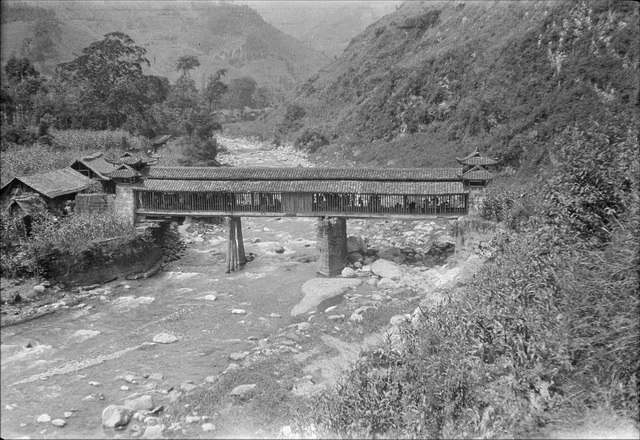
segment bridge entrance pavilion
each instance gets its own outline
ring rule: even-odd
[[[232,168],[210,167],[151,167],[141,179],[129,185],[118,185],[121,191],[127,192],[132,205],[128,209],[135,221],[181,217],[229,217],[228,270],[234,270],[244,263],[244,247],[242,242],[241,217],[318,217],[318,248],[320,252],[318,272],[330,276],[339,273],[346,264],[346,218],[386,218],[412,220],[439,217],[458,217],[468,213],[468,193],[461,179],[462,169],[376,169],[354,168]]]

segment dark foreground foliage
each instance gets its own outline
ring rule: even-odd
[[[390,343],[376,352],[364,355],[337,388],[318,397],[296,423],[300,433],[307,432],[311,425],[322,436],[381,438],[505,437],[524,436],[554,420],[555,415],[568,409],[605,408],[638,421],[638,373],[640,366],[639,238],[638,163],[637,129],[632,124],[623,130],[619,124],[600,125],[585,120],[585,125],[568,128],[563,134],[564,144],[558,151],[558,167],[525,190],[514,190],[512,184],[494,188],[485,200],[485,215],[503,222],[508,229],[495,237],[493,245],[501,249],[497,257],[482,268],[473,283],[450,293],[449,300],[422,313],[421,320],[403,325],[400,333],[401,345]]]

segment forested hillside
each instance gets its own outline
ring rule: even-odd
[[[202,2],[25,2],[11,1],[2,3],[2,64],[6,62],[13,52],[17,56],[30,56],[34,62],[33,47],[40,52],[38,69],[43,73],[52,73],[56,64],[73,59],[85,46],[111,32],[124,32],[146,49],[150,64],[146,72],[174,80],[180,75],[174,66],[181,56],[197,56],[201,63],[192,73],[197,85],[201,89],[208,75],[220,69],[227,69],[229,79],[250,75],[261,86],[280,91],[287,90],[307,78],[328,62],[328,58],[318,51],[271,26],[253,9],[228,3]]]
[[[363,163],[371,162],[386,166],[442,166],[455,164],[454,158],[476,148],[500,158],[503,165],[521,169],[530,174],[555,158],[550,146],[566,126],[599,123],[614,120],[621,128],[638,120],[638,3],[601,0],[592,2],[490,2],[407,2],[398,10],[384,17],[352,41],[342,56],[296,89],[285,106],[267,122],[278,126],[280,135],[298,139],[302,145],[311,141],[316,146],[328,141],[325,152],[346,154]]]

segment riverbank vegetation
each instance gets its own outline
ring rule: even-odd
[[[135,233],[134,226],[124,221],[114,213],[74,214],[63,216],[56,216],[49,212],[41,200],[36,200],[32,205],[28,220],[12,216],[4,211],[0,211],[0,268],[3,278],[22,278],[46,276],[46,267],[51,264],[51,256],[64,254],[75,255],[82,261],[82,252],[92,241],[118,237],[132,237]]]
[[[485,201],[485,215],[506,225],[506,233],[496,236],[493,245],[501,249],[497,256],[483,267],[471,284],[452,292],[448,300],[423,312],[419,324],[406,323],[402,329],[402,349],[394,345],[363,354],[338,387],[317,397],[296,421],[298,435],[314,431],[324,437],[355,438],[387,437],[398,438],[525,437],[589,411],[602,410],[638,421],[638,373],[640,366],[639,292],[638,287],[639,248],[638,157],[637,128],[589,125],[565,129],[559,149],[559,166],[522,192],[514,192],[509,184],[494,186]]]

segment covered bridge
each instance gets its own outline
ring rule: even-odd
[[[148,217],[172,215],[197,216],[331,216],[368,218],[381,217],[393,217],[458,216],[467,213],[468,194],[460,178],[462,168],[436,169],[292,168],[222,168],[200,167],[151,167],[143,178],[132,185],[136,213]]]

